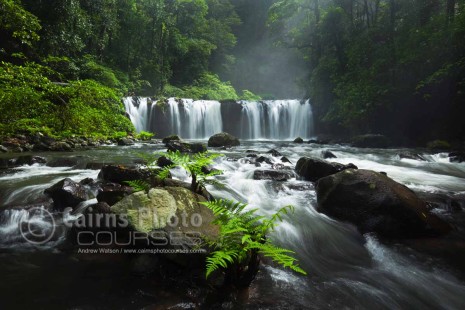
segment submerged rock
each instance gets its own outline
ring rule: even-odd
[[[240,142],[238,138],[228,133],[222,132],[223,133],[216,134],[210,137],[208,141],[208,146],[211,147],[226,147],[239,146]]]
[[[465,162],[465,152],[452,152],[448,154],[449,160],[452,163],[460,163]]]
[[[15,160],[15,165],[19,166],[26,165],[40,164],[44,164],[48,161],[45,158],[40,156],[26,155],[27,156],[22,156],[18,157],[16,161]]]
[[[382,174],[367,170],[357,170],[351,169],[323,178],[319,180],[316,187],[318,206],[318,211],[336,219],[354,224],[363,233],[374,232],[383,237],[396,238],[403,238],[420,237],[444,234],[450,231],[451,227],[435,215],[429,213],[426,203],[417,197],[415,193],[405,186],[393,180]]]
[[[304,157],[300,158],[296,165],[295,170],[297,174],[305,179],[305,180],[315,182],[320,179],[327,176],[334,174],[347,169],[358,169],[355,165],[351,164],[345,165],[337,163],[333,163],[323,160],[315,158],[310,158]]]
[[[283,155],[278,151],[274,149],[272,149],[267,152],[267,153],[272,155],[274,157],[279,157]]]
[[[422,161],[426,161],[426,159],[424,157],[419,154],[407,151],[406,151],[398,154],[399,158],[402,159],[408,159]]]
[[[357,136],[352,139],[352,145],[356,147],[365,148],[385,148],[390,146],[390,142],[388,138],[386,136],[377,134],[366,134],[368,135],[363,135]]]
[[[294,173],[293,171],[279,170],[255,170],[253,176],[254,180],[265,180],[282,181],[286,181],[290,179],[295,177]]]

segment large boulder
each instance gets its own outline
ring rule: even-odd
[[[122,138],[118,140],[118,145],[121,146],[130,146],[134,145],[134,141],[132,139],[126,138]]]
[[[208,146],[211,147],[227,147],[237,146],[241,145],[239,139],[232,135],[224,132],[213,135],[209,138],[208,142]]]
[[[115,183],[124,184],[128,181],[142,180],[150,178],[150,171],[138,168],[127,167],[118,165],[105,165],[101,170],[98,176],[99,179]]]
[[[174,152],[178,151],[182,153],[202,153],[207,151],[205,144],[199,143],[190,143],[178,141],[171,141],[167,143],[166,144],[167,148],[169,152]]]
[[[304,140],[300,137],[296,138],[293,142],[299,144],[305,143],[304,142]]]
[[[265,180],[282,181],[286,181],[290,179],[295,177],[294,173],[293,171],[283,170],[255,170],[253,176],[254,180]]]
[[[356,169],[357,167],[352,164],[344,165],[337,163],[332,163],[325,160],[315,158],[301,157],[297,163],[295,169],[296,173],[304,179],[308,181],[316,182],[318,180],[322,178],[339,172],[348,169]]]
[[[389,140],[386,136],[377,134],[367,134],[365,135],[361,135],[357,136],[352,139],[352,145],[356,147],[365,148],[385,148],[390,146],[390,142]]]
[[[69,207],[74,209],[78,204],[89,199],[90,198],[88,194],[85,186],[79,183],[75,182],[69,178],[65,178],[51,187],[43,191],[53,199],[55,209],[62,210]]]
[[[398,238],[409,238],[443,234],[450,231],[450,226],[434,215],[428,212],[427,204],[417,197],[415,193],[405,186],[380,173],[368,170],[358,170],[351,169],[320,179],[316,187],[318,206],[318,211],[336,219],[354,224],[362,233],[375,232],[381,237]]]

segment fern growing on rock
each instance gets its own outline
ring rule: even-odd
[[[207,243],[215,250],[207,257],[206,268],[206,274],[207,278],[215,271],[221,269],[226,270],[226,281],[235,285],[244,287],[249,286],[257,273],[260,260],[259,255],[267,257],[279,264],[294,271],[303,274],[307,273],[297,264],[297,260],[292,256],[294,252],[290,250],[281,248],[271,243],[271,241],[266,236],[274,230],[278,222],[282,221],[282,216],[293,212],[294,208],[290,206],[283,207],[270,218],[263,217],[257,214],[258,209],[254,209],[245,211],[247,204],[226,200],[215,200],[201,203],[211,209],[216,217],[213,223],[219,225],[220,229],[220,234],[218,240],[208,240]]]

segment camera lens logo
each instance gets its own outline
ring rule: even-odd
[[[53,215],[47,210],[43,208],[39,207],[35,207],[28,210],[29,212],[29,216],[21,220],[19,224],[20,232],[23,239],[27,242],[31,244],[38,245],[42,245],[50,241],[54,234],[56,229],[55,225],[55,221]]]

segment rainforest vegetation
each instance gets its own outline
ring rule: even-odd
[[[458,139],[465,134],[463,118],[465,110],[465,21],[463,0],[207,0],[48,0],[0,0],[0,107],[1,131],[3,135],[23,130],[47,132],[58,135],[76,134],[109,136],[133,132],[133,127],[125,115],[118,98],[128,94],[162,97],[188,97],[198,99],[235,99],[310,98],[314,109],[318,133],[380,133],[406,140],[419,142],[437,138]]]

